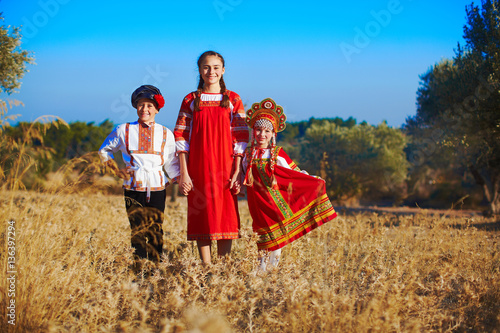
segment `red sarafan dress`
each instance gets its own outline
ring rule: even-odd
[[[243,154],[248,142],[248,128],[245,122],[245,112],[240,96],[232,91],[226,91],[229,97],[230,104],[229,108],[221,108],[222,94],[201,94],[200,111],[194,111],[195,92],[188,94],[183,100],[174,131],[177,152],[188,152],[188,171],[193,183],[194,189],[188,196],[188,215],[187,236],[188,240],[208,240],[231,239],[239,238],[240,221],[237,205],[237,198],[229,188],[234,156]]]
[[[326,193],[325,180],[303,173],[281,147],[274,147],[274,154],[268,149],[262,149],[255,152],[250,166],[248,166],[250,156],[246,155],[243,164],[245,169],[250,167],[254,179],[253,186],[247,186],[247,194],[249,210],[253,220],[253,229],[259,236],[257,244],[259,250],[274,251],[290,243],[336,217],[337,215]],[[271,155],[275,158],[274,172],[277,182],[277,189],[272,186],[270,165]]]

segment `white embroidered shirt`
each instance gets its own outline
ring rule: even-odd
[[[128,180],[124,180],[123,186],[125,189],[139,191],[146,191],[149,195],[150,191],[159,191],[164,189],[169,182],[169,178],[175,182],[180,175],[180,171],[178,158],[175,153],[175,141],[173,133],[167,128],[154,122],[151,126],[137,122],[118,125],[106,139],[98,151],[102,162],[105,162],[113,158],[114,153],[121,151],[123,159],[129,169],[133,171],[133,176]]]

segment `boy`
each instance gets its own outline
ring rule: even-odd
[[[164,100],[159,89],[150,85],[143,85],[133,92],[131,98],[132,106],[137,109],[138,121],[118,125],[106,139],[99,150],[101,161],[111,168],[120,177],[124,179],[123,184],[126,208],[131,228],[131,245],[135,250],[135,259],[146,258],[158,263],[162,252],[163,242],[163,233],[162,226],[166,195],[165,189],[169,182],[165,174],[175,182],[180,174],[178,158],[175,153],[175,140],[172,132],[162,125],[155,123],[155,117],[164,105]],[[113,158],[113,154],[120,150],[127,168],[119,170]]]

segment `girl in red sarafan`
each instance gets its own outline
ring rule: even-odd
[[[240,96],[234,92],[226,89],[223,77],[225,70],[225,59],[217,52],[207,51],[200,56],[197,62],[200,78],[197,91],[189,93],[182,102],[174,132],[181,173],[179,184],[180,191],[188,197],[188,214],[187,239],[196,241],[202,261],[207,264],[211,262],[211,242],[216,239],[219,257],[230,254],[233,239],[239,238],[240,221],[237,204],[237,195],[240,189],[241,161],[249,139],[248,128],[245,122],[245,112]]]
[[[253,221],[253,229],[259,236],[257,243],[258,249],[270,253],[260,256],[260,268],[265,271],[267,264],[267,256],[272,267],[277,266],[281,252],[281,248],[336,217],[337,215],[326,193],[325,181],[321,178],[309,175],[305,171],[301,171],[281,147],[276,146],[276,133],[282,131],[285,127],[286,117],[281,106],[277,105],[271,98],[267,98],[259,103],[254,103],[247,113],[246,121],[252,130],[252,139],[251,146],[246,149],[242,167],[246,171],[244,185],[247,185],[247,195],[249,208]]]

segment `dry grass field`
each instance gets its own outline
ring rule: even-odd
[[[500,222],[496,219],[486,219],[478,215],[448,216],[421,211],[415,214],[400,214],[369,212],[351,213],[340,211],[339,217],[285,248],[278,270],[256,275],[257,252],[246,201],[239,201],[242,220],[242,238],[235,242],[231,258],[217,261],[209,267],[201,266],[194,244],[186,241],[186,198],[179,198],[176,203],[168,203],[164,224],[165,246],[161,264],[136,276],[128,267],[131,263],[130,232],[122,197],[89,192],[84,194],[50,194],[18,191],[0,193],[1,239],[0,329],[4,332],[352,332],[500,332]],[[8,245],[15,246],[15,274],[8,274]],[[15,300],[15,325],[9,324],[8,305]],[[14,290],[7,278],[15,276]]]

